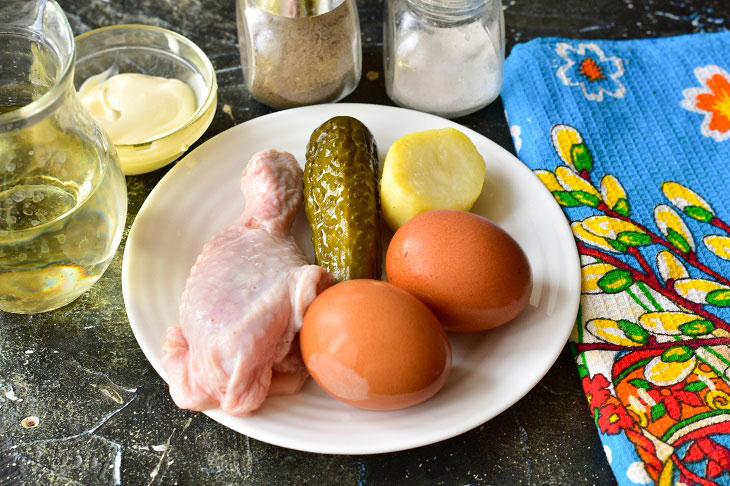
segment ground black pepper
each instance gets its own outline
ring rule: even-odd
[[[329,12],[312,16],[287,16],[274,14],[260,6],[244,5],[253,0],[239,0],[243,5],[239,5],[239,38],[244,75],[249,92],[258,100],[272,107],[279,109],[338,100],[352,91],[359,81],[361,71],[360,34],[357,13],[353,0],[346,0]],[[298,8],[287,10],[287,15],[296,15]]]

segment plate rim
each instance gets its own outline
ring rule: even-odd
[[[489,421],[505,411],[523,398],[540,382],[553,366],[562,352],[573,330],[580,303],[581,275],[580,258],[569,223],[561,208],[544,185],[540,182],[537,186],[549,202],[550,210],[559,214],[561,223],[555,232],[571,244],[565,250],[574,257],[565,261],[574,268],[566,268],[566,275],[573,275],[572,279],[560,284],[560,288],[576,287],[576,292],[569,301],[560,305],[570,305],[569,315],[573,315],[569,327],[566,323],[560,335],[562,346],[549,356],[548,365],[530,380],[524,381],[524,390],[486,414],[473,416],[471,420],[463,420],[453,429],[426,440],[417,440],[422,435],[416,435],[409,440],[404,440],[394,447],[366,445],[362,446],[354,441],[344,448],[335,450],[326,444],[312,443],[303,444],[297,440],[273,440],[238,431],[225,422],[239,418],[227,415],[219,409],[208,410],[201,412],[215,421],[237,433],[277,446],[312,453],[347,455],[362,455],[395,452],[433,444],[453,438]],[[148,361],[166,384],[168,380],[160,362],[150,359],[155,351],[141,335],[141,328],[133,324],[134,306],[131,301],[129,285],[130,271],[129,242],[133,240],[140,216],[144,214],[153,203],[165,180],[174,178],[178,172],[184,171],[191,161],[210,144],[219,143],[215,140],[231,131],[236,131],[249,124],[285,117],[293,112],[344,110],[382,110],[407,113],[411,116],[424,117],[457,126],[471,137],[475,135],[510,159],[525,176],[539,180],[533,171],[508,150],[479,132],[454,121],[431,114],[394,106],[365,103],[337,103],[305,106],[278,111],[250,119],[226,129],[210,138],[178,160],[155,185],[142,203],[129,229],[124,245],[121,275],[123,298],[128,321],[136,341]]]

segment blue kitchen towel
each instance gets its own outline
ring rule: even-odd
[[[518,157],[535,172],[563,208],[575,235],[583,272],[581,306],[571,343],[588,403],[608,459],[620,485],[730,484],[730,32],[655,39],[619,41],[590,41],[544,38],[515,46],[506,63],[502,96]]]

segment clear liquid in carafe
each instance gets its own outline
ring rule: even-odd
[[[38,312],[60,307],[73,300],[90,287],[102,274],[109,264],[121,236],[120,220],[126,213],[125,182],[116,163],[109,159],[110,155],[72,131],[61,130],[52,118],[11,134],[0,134],[0,310],[23,313]],[[0,111],[10,111],[8,107],[0,107]]]
[[[45,0],[37,2],[0,0],[0,312],[31,313],[53,310],[75,300],[96,281],[107,268],[121,239],[127,203],[125,180],[119,167],[114,149],[102,131],[82,108],[73,85],[74,40],[71,29],[63,12],[57,3]]]

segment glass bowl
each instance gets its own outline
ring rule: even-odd
[[[134,175],[152,171],[164,166],[177,159],[206,131],[214,116],[217,103],[217,84],[215,70],[205,54],[196,44],[179,34],[159,27],[129,24],[106,27],[90,31],[76,37],[76,56],[74,84],[77,90],[90,77],[99,75],[104,77],[99,82],[119,73],[136,73],[178,79],[188,84],[194,91],[197,101],[197,109],[188,121],[177,129],[141,143],[131,144],[115,144],[125,175]]]

